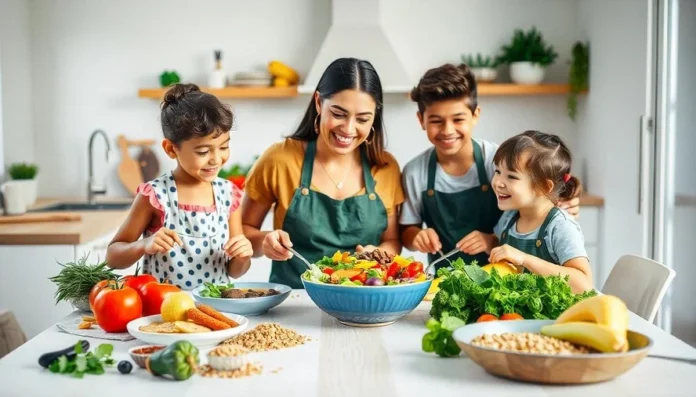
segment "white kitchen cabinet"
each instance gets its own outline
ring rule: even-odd
[[[62,268],[57,262],[64,263],[74,260],[74,247],[70,245],[40,245],[36,246],[26,245],[1,245],[0,250],[0,307],[12,311],[29,339],[33,337],[71,312],[73,308],[70,304],[65,302],[55,303],[55,297],[56,285],[48,279],[58,274]]]
[[[106,253],[108,246],[116,231],[115,229],[114,231],[106,234],[88,243],[80,245],[74,247],[75,251],[74,255],[76,261],[86,255],[88,256],[87,261],[94,264],[104,262],[106,258]],[[133,265],[126,269],[114,270],[114,273],[122,276],[134,274],[137,266]]]

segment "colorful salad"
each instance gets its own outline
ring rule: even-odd
[[[373,255],[381,260],[375,260],[362,253],[352,255],[348,252],[337,251],[333,256],[321,258],[312,269],[305,271],[302,276],[305,280],[330,284],[336,284],[352,286],[374,286],[395,285],[422,282],[427,280],[423,264],[411,258],[405,258],[398,256],[391,256],[388,261],[383,260],[384,256],[377,253]]]

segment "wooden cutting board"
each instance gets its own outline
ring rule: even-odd
[[[150,181],[156,178],[159,174],[160,169],[158,160],[155,154],[149,146],[143,146],[138,157],[138,161],[141,171],[143,177],[143,181]]]
[[[146,181],[143,174],[139,161],[131,157],[129,151],[129,147],[134,146],[140,146],[147,147],[155,144],[155,140],[128,140],[122,134],[118,138],[118,143],[121,154],[121,163],[119,164],[118,171],[119,178],[126,189],[134,196],[139,185]],[[156,168],[160,168],[158,164]]]
[[[22,215],[14,215],[0,216],[0,224],[34,223],[41,222],[68,222],[81,221],[82,217],[79,213],[27,213]]]

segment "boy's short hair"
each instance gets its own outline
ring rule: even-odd
[[[465,63],[458,66],[451,64],[446,64],[439,67],[428,70],[420,80],[417,86],[413,88],[410,94],[411,100],[417,103],[419,111],[422,114],[428,106],[436,102],[454,99],[459,99],[466,100],[468,107],[473,113],[477,107],[477,84],[474,76],[471,70]]]

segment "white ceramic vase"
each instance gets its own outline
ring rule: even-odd
[[[497,69],[490,67],[481,67],[479,68],[472,68],[472,72],[475,77],[477,82],[482,83],[490,83],[496,80],[497,74]]]
[[[527,62],[515,62],[510,64],[510,76],[512,81],[517,84],[538,84],[542,82],[544,78],[546,69],[545,67],[537,63]]]
[[[26,206],[30,206],[36,203],[37,197],[37,182],[35,178],[30,180],[13,180],[13,182],[22,185],[23,194],[25,203]]]

